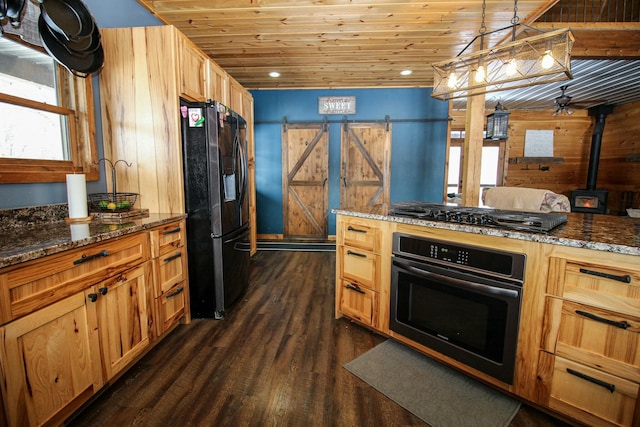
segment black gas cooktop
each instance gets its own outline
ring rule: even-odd
[[[525,211],[493,209],[492,208],[472,207],[438,204],[427,202],[399,202],[391,204],[390,215],[409,217],[433,221],[440,221],[483,226],[505,229],[536,232],[547,232],[567,221],[567,215],[562,213],[529,212]]]

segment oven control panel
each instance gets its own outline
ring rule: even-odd
[[[423,261],[437,261],[441,264],[450,264],[454,266],[470,267],[475,270],[493,275],[512,278],[523,281],[526,255],[517,253],[502,251],[490,248],[455,243],[395,232],[393,236],[393,255]]]
[[[434,244],[429,245],[430,250],[429,257],[435,259],[437,259],[458,264],[469,265],[469,260],[470,254],[469,250],[462,249],[457,247],[448,245],[449,246]]]

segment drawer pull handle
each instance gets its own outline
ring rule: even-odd
[[[92,255],[87,255],[83,254],[81,258],[74,261],[73,262],[74,265],[78,265],[96,258],[105,257],[109,256],[109,252],[105,250],[104,250]]]
[[[349,250],[347,251],[347,255],[352,255],[364,258],[368,257],[364,254],[359,253]]]
[[[362,229],[358,229],[351,226],[348,226],[347,230],[350,231],[352,231],[360,233],[367,233],[367,231]]]
[[[179,252],[169,257],[163,259],[163,260],[165,263],[181,257],[181,253]]]
[[[174,297],[178,295],[184,291],[184,287],[180,286],[182,287],[176,288],[178,289],[174,292],[168,295],[167,295],[166,299],[169,299]]]
[[[575,310],[575,313],[593,320],[610,325],[623,329],[626,329],[631,326],[628,322],[624,321],[615,321],[601,317],[591,313],[585,311],[579,310]]]
[[[625,283],[631,283],[631,276],[629,275],[623,275],[619,276],[615,275],[581,268],[579,271],[582,273],[592,275],[609,279],[619,281]]]
[[[97,290],[99,291],[101,295],[106,295],[108,292],[108,288],[104,287],[102,287]]]
[[[171,230],[163,231],[162,234],[165,235],[176,233],[180,231],[182,229],[179,227],[175,227],[175,228]]]
[[[574,370],[570,368],[566,368],[566,371],[570,374],[600,386],[605,388],[612,393],[616,392],[615,391],[615,385],[606,382],[592,377],[578,371]]]
[[[98,295],[94,293],[91,293],[87,295],[87,296],[91,302],[96,302]]]
[[[350,284],[345,286],[346,289],[352,290],[359,293],[364,294],[365,294],[365,292],[355,285]]]

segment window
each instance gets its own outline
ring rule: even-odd
[[[93,104],[91,79],[77,78],[60,66],[42,50],[6,34],[0,40],[0,116],[4,119],[0,136],[0,183],[55,182],[64,182],[66,173],[79,172],[87,174],[87,179],[98,179],[97,154],[94,131]]]
[[[507,142],[503,141],[486,140],[486,138],[483,143],[482,154],[480,180],[480,198],[484,188],[494,187],[502,184],[504,173],[504,154]],[[449,158],[447,174],[447,194],[450,195],[459,193],[462,183],[463,157],[464,131],[452,131],[449,149]],[[482,204],[480,199],[479,203]]]

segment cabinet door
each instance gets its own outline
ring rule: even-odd
[[[95,314],[85,303],[85,292],[80,292],[8,324],[0,329],[0,361],[2,369],[2,392],[9,425],[26,425],[59,424],[92,396],[103,384],[100,363],[99,343],[95,332]]]
[[[229,79],[228,74],[213,61],[207,61],[208,70],[207,89],[208,87],[207,98],[214,100],[223,104],[224,105],[229,105]]]
[[[377,293],[366,288],[362,287],[355,283],[346,280],[341,282],[341,287],[338,294],[340,311],[347,316],[355,319],[365,324],[372,326],[377,326]]]
[[[380,229],[377,224],[371,222],[364,219],[349,218],[348,220],[340,222],[339,228],[340,232],[340,239],[339,244],[342,244],[378,253],[380,250],[381,240],[380,233]]]
[[[638,425],[633,422],[638,394],[638,384],[557,356],[555,360],[550,393],[549,407],[564,413],[589,425],[604,425],[627,426]]]
[[[103,366],[106,382],[142,353],[149,344],[148,305],[149,297],[150,269],[147,262],[137,267],[132,269],[97,285],[95,294],[99,333],[102,351]]]
[[[156,334],[160,336],[170,329],[184,317],[186,306],[186,301],[188,290],[185,285],[185,281],[177,284],[160,297],[156,298],[157,319],[156,321],[157,329]]]
[[[340,259],[339,268],[341,268],[340,277],[345,279],[354,281],[363,286],[373,290],[379,291],[380,277],[380,256],[367,251],[362,250],[345,246],[339,246],[337,255]]]
[[[207,62],[207,58],[194,46],[186,40],[181,40],[180,46],[182,47],[180,51],[180,89],[181,95],[193,101],[204,101],[206,92],[205,89],[205,79]]]

